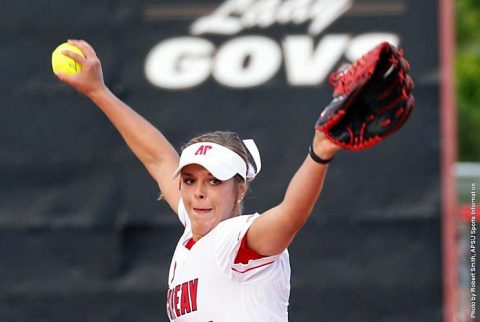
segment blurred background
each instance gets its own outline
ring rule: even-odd
[[[207,131],[227,129],[239,132],[243,138],[254,138],[261,152],[264,167],[246,200],[246,213],[266,210],[279,202],[292,175],[305,157],[319,111],[332,99],[327,75],[386,39],[402,48],[411,64],[415,87],[416,108],[404,128],[380,145],[360,153],[341,152],[330,168],[325,189],[310,219],[291,246],[292,284],[289,313],[291,321],[472,321],[471,267],[472,187],[480,185],[480,144],[476,132],[480,127],[480,25],[480,4],[473,0],[335,0],[180,0],[24,1],[0,1],[0,81],[0,273],[0,322],[110,321],[115,322],[168,321],[165,308],[169,264],[182,227],[164,202],[158,201],[159,189],[107,120],[91,102],[57,80],[51,71],[50,56],[55,47],[70,38],[86,38],[102,60],[105,81],[112,91],[161,130],[176,148],[193,136]]]

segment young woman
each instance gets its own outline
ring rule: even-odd
[[[213,132],[194,138],[185,145],[180,157],[163,134],[108,90],[103,81],[101,64],[92,47],[84,40],[68,40],[83,51],[86,57],[68,51],[64,53],[82,65],[82,71],[74,76],[58,74],[58,78],[89,98],[99,107],[118,130],[130,148],[141,161],[159,186],[162,196],[186,228],[178,243],[172,260],[168,282],[167,312],[171,321],[217,322],[288,321],[288,306],[290,271],[287,248],[309,216],[321,191],[327,169],[327,164],[341,148],[330,141],[319,131],[315,131],[311,145],[311,151],[291,180],[281,203],[261,214],[241,215],[242,203],[249,183],[260,169],[260,159],[254,143],[250,141],[243,142],[236,134],[229,132]]]

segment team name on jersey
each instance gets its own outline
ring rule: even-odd
[[[168,290],[167,297],[167,313],[171,321],[178,317],[192,312],[197,311],[197,300],[198,278],[193,280],[179,284],[172,288]]]

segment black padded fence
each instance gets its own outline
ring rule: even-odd
[[[440,236],[440,190],[439,86],[438,5],[436,1],[312,1],[302,8],[299,1],[279,1],[275,7],[265,1],[250,1],[246,7],[221,14],[217,10],[241,1],[31,1],[3,1],[0,13],[1,112],[0,125],[0,321],[54,322],[59,321],[100,321],[129,322],[168,321],[165,309],[168,267],[182,227],[164,202],[156,200],[160,191],[105,117],[86,99],[55,79],[50,68],[50,51],[68,38],[84,38],[94,46],[103,64],[105,80],[111,90],[161,130],[177,148],[194,135],[213,130],[226,129],[239,132],[243,138],[254,138],[261,152],[264,167],[246,199],[246,212],[264,211],[280,201],[289,180],[306,155],[317,116],[332,94],[326,78],[328,73],[361,54],[361,50],[383,39],[395,42],[407,52],[415,82],[416,109],[404,128],[384,143],[362,153],[341,152],[331,165],[323,193],[310,219],[291,246],[292,284],[289,313],[291,321],[442,321],[442,290]],[[224,23],[216,27],[204,21],[214,15]],[[160,64],[162,59],[170,63],[165,67]],[[229,20],[234,28],[225,29]]]

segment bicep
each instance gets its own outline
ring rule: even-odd
[[[290,216],[290,212],[295,211],[281,204],[265,212],[253,222],[247,233],[247,247],[261,255],[270,256],[279,254],[285,250],[290,244],[303,223],[299,223],[291,220],[296,216]]]
[[[290,182],[283,200],[279,205],[267,211],[258,218],[252,225],[247,236],[247,246],[263,255],[274,255],[278,254],[288,247],[297,233],[304,224],[310,215],[321,191],[327,169],[326,165],[320,165],[316,163],[309,157],[307,157]]]

